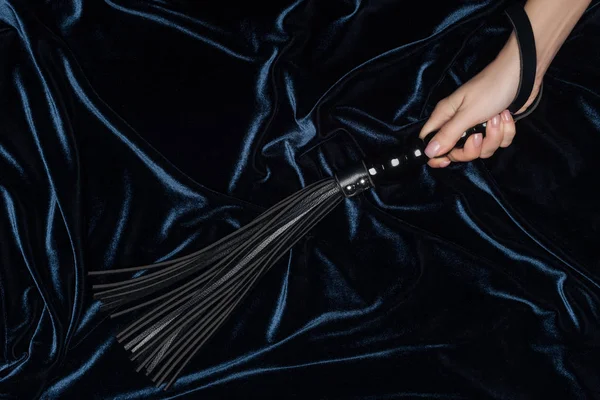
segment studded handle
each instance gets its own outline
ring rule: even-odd
[[[483,137],[485,137],[486,127],[487,123],[483,122],[470,128],[462,134],[461,138],[457,142],[454,148],[463,148],[466,142],[470,136],[476,133],[482,133]],[[423,140],[426,146],[429,142],[438,131],[437,130],[428,134]],[[448,154],[448,153],[445,154],[437,157],[442,157]]]
[[[427,135],[424,139],[416,138],[411,139],[406,147],[389,154],[381,158],[364,160],[364,166],[373,185],[394,183],[400,181],[409,170],[419,167],[427,163],[429,159],[424,151],[426,146],[437,131],[433,131]],[[486,124],[485,122],[472,127],[465,132],[457,142],[454,148],[463,148],[468,138],[475,133],[481,133],[485,137]],[[447,153],[438,157],[444,157]]]

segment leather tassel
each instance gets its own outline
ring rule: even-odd
[[[89,272],[93,276],[111,276],[146,271],[144,275],[109,283],[93,285],[94,298],[101,301],[103,310],[112,312],[111,317],[115,318],[142,309],[147,310],[136,318],[117,335],[117,339],[130,354],[130,359],[137,364],[137,371],[143,371],[158,387],[166,383],[165,390],[170,387],[190,360],[213,336],[258,282],[260,278],[310,230],[347,198],[353,197],[380,184],[399,181],[404,174],[425,164],[429,160],[423,151],[432,133],[424,140],[416,139],[404,150],[379,160],[364,160],[333,177],[316,182],[279,202],[250,223],[202,250],[170,261],[130,268]],[[461,146],[472,133],[479,132],[485,134],[485,123],[468,130],[457,146]]]
[[[106,311],[124,307],[110,316],[117,317],[144,307],[149,309],[118,334],[117,339],[131,354],[130,358],[138,364],[138,371],[142,370],[159,386],[166,382],[168,388],[191,358],[212,336],[251,290],[262,276],[302,237],[344,199],[342,193],[335,179],[327,179],[313,184],[275,205],[251,223],[210,246],[195,253],[166,262],[140,267],[106,271],[94,271],[90,275],[108,275],[133,272],[147,269],[153,271],[145,275],[113,283],[93,285],[94,298],[101,300]]]

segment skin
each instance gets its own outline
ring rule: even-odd
[[[436,168],[444,168],[452,162],[465,162],[480,158],[489,158],[500,148],[508,147],[515,137],[516,129],[512,116],[507,109],[516,96],[520,77],[519,50],[514,32],[495,59],[485,69],[437,104],[432,114],[418,135],[422,138],[434,130],[439,129],[424,152],[431,158],[427,165]],[[528,0],[524,6],[531,23],[536,43],[537,63],[536,82],[532,93],[527,103],[516,114],[523,112],[534,100],[539,91],[544,76],[555,56],[592,0]],[[481,134],[472,135],[467,141],[463,149],[455,149],[445,157],[435,157],[452,149],[464,131],[477,124],[487,121],[485,140]]]

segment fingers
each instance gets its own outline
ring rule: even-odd
[[[486,137],[483,144],[482,149],[480,156],[482,158],[487,158],[491,157],[498,148],[502,142],[503,138],[502,134],[501,119],[500,115],[496,115],[490,120],[486,126]]]
[[[474,134],[466,142],[462,149],[453,149],[463,132],[482,121],[476,119],[472,112],[464,111],[468,109],[463,104],[464,98],[458,91],[453,95],[440,101],[436,106],[430,117],[421,130],[419,137],[423,138],[432,132],[437,131],[426,147],[425,152],[429,159],[428,165],[434,168],[442,168],[447,166],[452,162],[464,162],[471,161],[477,158],[489,158],[496,152],[499,147],[508,147],[512,142],[516,133],[514,121],[509,111],[505,110],[487,121],[486,127],[485,138],[480,134]]]
[[[499,147],[508,147],[512,142],[516,134],[516,129],[514,121],[509,111],[505,110],[499,115],[495,116],[488,121],[486,125],[486,135],[485,139],[481,134],[473,134],[466,142],[463,148],[455,148],[450,153],[443,157],[438,157],[431,159],[428,163],[431,167],[438,168],[443,168],[447,166],[452,162],[467,162],[479,158],[485,159],[490,157],[496,152]],[[439,154],[445,154],[440,152]]]
[[[470,161],[479,157],[482,150],[482,145],[484,142],[483,136],[481,133],[477,133],[470,136],[467,140],[462,148],[457,148],[452,150],[448,156],[449,159],[454,162],[463,162]]]
[[[455,149],[446,156],[444,157],[439,157],[429,160],[428,165],[434,168],[443,168],[447,166],[452,162],[468,161],[479,157],[483,141],[483,136],[481,133],[477,133],[468,138],[463,148],[461,149]]]
[[[507,109],[501,113],[502,125],[503,139],[499,147],[505,148],[509,146],[512,142],[516,134],[516,129],[514,121],[509,111]]]
[[[447,157],[438,157],[440,158],[431,159],[428,163],[429,166],[433,168],[444,168],[451,164],[451,160]]]

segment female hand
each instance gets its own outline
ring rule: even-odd
[[[478,158],[486,158],[492,156],[499,147],[506,147],[510,145],[517,132],[510,113],[506,110],[513,100],[518,88],[520,76],[520,66],[518,44],[513,33],[496,59],[481,72],[450,95],[438,103],[430,118],[423,127],[419,136],[423,138],[432,131],[440,129],[427,146],[426,153],[430,158],[445,154],[454,147],[464,131],[477,124],[486,122],[486,138],[482,140],[482,135],[478,134],[472,135],[467,141],[463,149],[453,149],[447,156],[429,160],[428,164],[433,167],[445,167],[453,161],[468,161]],[[528,101],[516,114],[522,113],[533,102],[539,91],[543,77],[552,61],[570,33],[589,5],[592,0],[527,0],[524,7],[532,25],[536,44],[537,62],[536,80],[533,91]]]
[[[514,99],[518,89],[520,77],[520,69],[519,53],[516,40],[512,37],[496,59],[482,71],[449,96],[438,103],[429,119],[423,127],[420,134],[421,139],[433,131],[439,129],[438,133],[431,140],[425,151],[428,157],[432,159],[427,163],[432,167],[445,167],[452,162],[464,162],[479,158],[490,158],[499,147],[509,147],[516,133],[516,128],[510,112],[507,109]],[[434,158],[449,152],[467,129],[482,122],[487,122],[485,139],[481,134],[474,134],[467,141],[462,149],[453,149],[447,156]],[[536,97],[541,83],[537,80],[533,92],[528,101],[519,112],[527,108]]]

